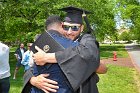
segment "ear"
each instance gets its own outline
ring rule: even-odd
[[[63,23],[65,22],[61,22],[61,25],[65,24]]]
[[[63,28],[63,26],[64,22],[61,22],[60,28],[58,32],[60,32],[63,36],[65,33],[63,32],[65,32]]]
[[[82,33],[84,29],[84,25],[81,25],[81,31]]]

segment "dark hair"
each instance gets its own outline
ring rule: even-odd
[[[25,45],[23,44],[25,43],[21,43],[19,45],[20,48],[21,44]]]
[[[45,27],[46,29],[50,26],[55,23],[61,23],[62,22],[60,17],[57,15],[52,15],[47,18]]]

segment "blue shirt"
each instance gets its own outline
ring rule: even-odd
[[[27,50],[29,51],[27,51],[23,54],[23,58],[21,62],[22,65],[24,65],[24,71],[28,70],[30,67],[29,63],[32,57],[33,56],[29,53],[32,51]]]
[[[35,64],[34,69],[34,75],[36,76],[40,74],[44,74],[46,73],[50,74],[49,77],[46,77],[52,80],[54,80],[58,82],[59,89],[58,89],[57,93],[73,93],[73,92],[70,87],[70,85],[66,77],[61,69],[57,63],[56,64],[52,64],[49,68],[47,65],[41,66],[36,66]],[[70,39],[68,39],[60,34],[59,32],[52,30],[48,31],[48,33],[59,43],[65,48],[77,46],[79,44],[78,41],[75,42]],[[31,93],[43,93],[43,91],[39,89],[38,89],[35,87],[33,87],[33,91],[32,89]]]
[[[74,41],[63,36],[58,32],[53,30],[47,32],[59,43],[65,48],[77,46],[79,43],[78,41]]]

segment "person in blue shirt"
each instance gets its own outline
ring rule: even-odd
[[[52,80],[54,80],[58,82],[59,90],[58,88],[57,93],[73,93],[73,90],[70,85],[69,82],[61,69],[57,63],[55,64],[51,64],[51,66],[48,66],[47,64],[43,66],[39,66],[35,65],[34,68],[33,72],[34,76],[37,76],[41,74],[49,74],[49,77],[48,78]],[[65,48],[77,46],[78,44],[78,42],[73,42],[72,40],[65,38],[62,34],[62,27],[60,26],[61,24],[61,20],[59,16],[54,16],[56,15],[48,17],[48,19],[46,21],[46,25],[47,31],[53,38],[55,40],[59,43]],[[44,92],[36,87],[33,87],[31,91],[31,93],[44,93]],[[58,32],[61,31],[61,34]],[[56,29],[59,31],[54,30]]]
[[[28,46],[28,50],[24,53],[21,63],[23,66],[24,64],[24,71],[26,72],[29,68],[33,66],[33,62],[32,55],[33,53],[30,49],[30,48],[32,45],[32,43],[28,43],[27,46]]]

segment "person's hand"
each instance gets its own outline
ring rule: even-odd
[[[34,62],[38,65],[45,65],[47,63],[57,63],[57,61],[55,57],[55,53],[46,53],[41,49],[39,47],[35,46],[35,48],[38,52],[34,54],[33,53],[33,58]]]
[[[35,77],[33,77],[30,79],[30,83],[34,86],[42,90],[46,93],[55,92],[57,92],[58,87],[59,88],[57,85],[59,83],[56,83],[58,82],[45,78],[49,76],[49,74],[41,74]]]
[[[38,52],[34,54],[33,53],[33,58],[34,62],[38,65],[42,65],[46,64],[45,57],[46,53],[41,49],[39,47],[35,46],[35,48]]]
[[[101,60],[100,59],[100,64],[96,71],[96,73],[101,74],[105,74],[106,73],[108,69],[104,62]]]

